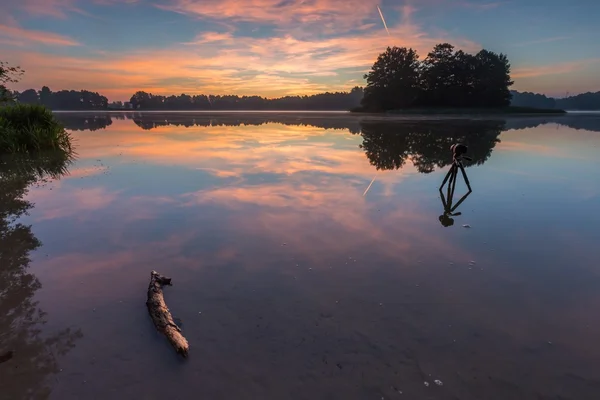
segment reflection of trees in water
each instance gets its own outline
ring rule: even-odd
[[[107,114],[77,114],[56,113],[57,118],[62,122],[66,129],[74,131],[94,131],[104,129],[112,124],[111,116]]]
[[[139,127],[145,130],[149,130],[164,126],[200,127],[219,126],[234,126],[251,125],[258,126],[270,123],[276,123],[293,126],[309,126],[326,129],[344,129],[356,134],[360,133],[361,125],[365,124],[358,121],[361,116],[355,116],[328,114],[323,115],[306,113],[233,113],[213,114],[207,113],[129,112],[91,112],[87,113],[58,113],[57,117],[61,120],[67,129],[74,130],[89,130],[93,131],[106,128],[112,124],[112,119],[123,120],[132,120]],[[506,119],[506,129],[514,129],[533,128],[546,123],[555,123],[575,129],[584,129],[592,131],[600,131],[600,118],[589,115],[574,115],[550,117],[513,117]],[[456,121],[450,121],[451,125]]]
[[[559,119],[547,117],[538,117],[514,118],[507,120],[507,125],[506,129],[514,129],[516,130],[534,128],[540,125],[547,124],[553,124],[553,123],[573,129],[578,130],[585,130],[595,132],[600,132],[600,115],[584,115],[561,116]]]
[[[291,114],[275,115],[264,114],[230,115],[217,116],[192,114],[190,115],[172,115],[139,113],[135,113],[133,119],[134,123],[144,130],[149,130],[163,126],[182,126],[187,128],[197,126],[203,127],[218,126],[240,126],[245,125],[258,126],[270,123],[277,123],[285,125],[314,127],[326,129],[338,129],[349,130],[353,133],[360,133],[358,121],[343,117],[339,118],[333,117],[323,117]]]
[[[164,126],[200,127],[221,126],[240,126],[247,125],[258,126],[270,123],[276,123],[293,126],[303,126],[327,129],[341,129],[348,130],[353,133],[359,133],[360,129],[358,121],[343,115],[339,116],[331,115],[324,117],[317,114],[312,115],[291,113],[285,114],[261,114],[257,113],[241,114],[226,114],[222,115],[191,113],[156,113],[130,112],[116,113],[60,113],[56,115],[68,130],[88,130],[92,131],[106,128],[112,124],[112,119],[121,120],[132,120],[139,127],[144,130],[150,130]]]
[[[505,127],[505,121],[434,121],[390,122],[373,122],[361,122],[363,141],[361,147],[365,152],[371,164],[380,170],[402,169],[409,157],[419,172],[430,173],[436,168],[441,168],[452,163],[451,145],[458,142],[466,144],[469,148],[469,155],[474,161],[464,162],[466,166],[475,164],[481,165],[489,158],[494,147],[499,141],[498,137]]]
[[[82,337],[81,330],[68,328],[47,336],[42,335],[42,327],[46,322],[46,313],[38,307],[38,302],[34,300],[35,292],[42,287],[36,276],[27,271],[30,263],[30,252],[40,247],[41,243],[34,235],[30,226],[17,222],[18,218],[26,214],[34,205],[24,199],[30,185],[41,179],[49,177],[55,179],[64,174],[71,159],[69,155],[63,153],[44,157],[35,161],[21,158],[8,160],[0,164],[0,355],[10,351],[14,352],[13,358],[0,364],[0,395],[10,399],[45,398],[49,396],[50,390],[46,381],[49,375],[58,372],[57,357],[65,354],[73,347],[76,340]]]

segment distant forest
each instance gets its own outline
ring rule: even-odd
[[[309,96],[289,96],[276,99],[269,99],[257,96],[243,96],[227,95],[223,96],[207,95],[197,95],[161,96],[139,91],[134,95],[129,103],[117,102],[110,103],[106,97],[96,92],[67,90],[52,92],[48,87],[44,87],[39,91],[31,89],[16,94],[18,102],[30,104],[42,104],[53,110],[106,110],[110,109],[121,110],[130,108],[140,110],[200,110],[204,111],[215,110],[331,110],[348,110],[359,106],[363,97],[363,88],[356,87],[349,92],[325,93]],[[557,99],[538,94],[527,92],[509,91],[512,97],[511,105],[516,106],[542,108],[574,110],[600,110],[600,92],[588,93]]]
[[[252,110],[345,111],[365,105],[363,99],[368,96],[369,90],[358,86],[347,92],[322,93],[309,96],[288,96],[272,99],[258,96],[214,95],[190,95],[184,94],[167,96],[155,95],[141,91],[135,93],[128,102],[109,102],[108,98],[99,93],[86,90],[62,90],[54,92],[45,85],[41,90],[29,89],[22,92],[14,92],[16,100],[21,103],[32,104],[41,104],[53,110],[77,111],[82,110],[166,110],[201,111],[219,110]],[[512,90],[507,95],[512,106],[573,110],[600,110],[600,92],[588,93],[557,99],[540,94],[527,92],[520,92]],[[464,100],[449,101],[452,97],[464,92],[448,86],[445,90],[435,92],[435,98],[428,104],[466,104]],[[505,98],[502,93],[499,98]]]
[[[307,96],[288,96],[272,99],[256,96],[218,95],[189,95],[185,94],[168,96],[156,95],[142,91],[136,92],[127,103],[119,102],[109,103],[108,99],[97,92],[65,90],[53,92],[46,85],[39,91],[29,89],[15,95],[18,102],[30,104],[41,104],[54,110],[98,110],[117,109],[152,110],[182,110],[187,111],[200,110],[204,111],[215,110],[342,110],[348,110],[359,105],[363,95],[362,87],[356,87],[348,92],[329,92]]]
[[[548,97],[542,94],[538,94],[529,92],[523,92],[511,91],[512,98],[511,104],[515,106],[558,109],[569,110],[600,110],[600,91],[594,93],[590,92],[564,98],[554,98]]]

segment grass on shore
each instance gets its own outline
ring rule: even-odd
[[[546,109],[527,107],[507,106],[509,107],[493,108],[437,108],[433,107],[429,108],[409,108],[397,110],[392,110],[380,112],[374,112],[366,110],[361,107],[354,108],[350,112],[363,113],[398,114],[415,114],[438,115],[453,115],[466,114],[487,115],[494,114],[492,115],[519,114],[523,115],[530,114],[552,114],[556,115],[565,114],[566,111],[558,109]]]
[[[52,112],[43,106],[37,105],[18,104],[0,107],[0,154],[12,154],[19,153],[24,154],[36,152],[58,150],[66,152],[72,151],[70,134],[66,131],[64,127],[55,117]]]

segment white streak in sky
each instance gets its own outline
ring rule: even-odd
[[[390,36],[390,32],[389,31],[385,20],[382,12],[379,6],[377,4],[377,8],[379,12],[381,19],[386,30],[388,34],[388,36]]]
[[[367,194],[375,180],[377,176],[378,175],[375,175],[370,183],[366,189],[363,194],[363,197]]]

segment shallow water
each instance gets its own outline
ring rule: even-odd
[[[596,314],[600,301],[600,212],[600,115],[490,121],[385,119],[338,114],[175,114],[58,114],[76,138],[77,159],[63,176],[38,178],[12,174],[11,166],[2,166],[0,199],[0,354],[14,350],[12,358],[0,364],[0,399],[157,399],[161,398],[262,399],[597,399],[600,392],[600,323]],[[165,289],[165,299],[190,344],[190,358],[183,361],[154,329],[144,303],[152,269],[173,278],[173,286]],[[458,140],[468,144],[473,162],[466,169],[473,190],[456,209],[460,216],[445,215],[439,188],[452,160],[449,146]],[[468,192],[462,178],[458,179],[453,204]]]

